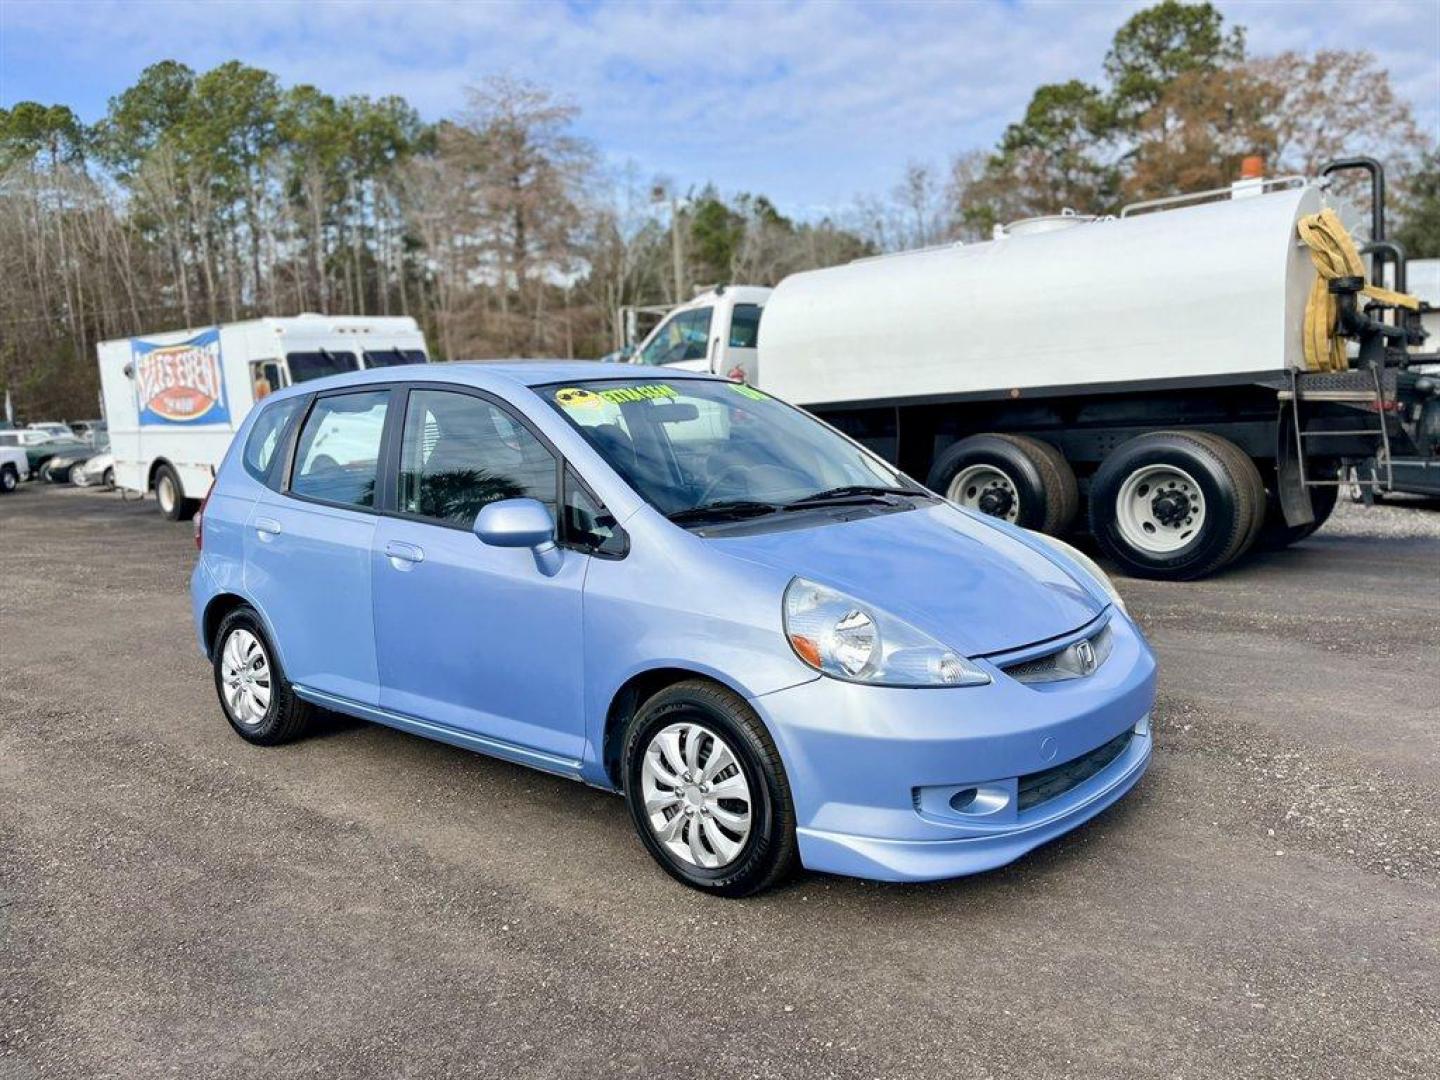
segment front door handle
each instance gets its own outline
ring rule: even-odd
[[[398,570],[407,571],[424,560],[424,551],[419,547],[412,544],[396,541],[389,541],[385,547],[385,552],[392,566]]]
[[[267,542],[282,532],[282,527],[279,521],[265,517],[254,519],[253,525],[260,540]]]

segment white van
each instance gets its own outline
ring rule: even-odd
[[[756,286],[718,286],[673,309],[643,341],[631,359],[633,363],[720,374],[738,380],[753,381],[758,331],[764,305],[772,292],[771,288]]]
[[[97,348],[103,404],[109,427],[117,488],[142,494],[154,490],[161,513],[173,521],[190,517],[207,491],[234,433],[256,401],[274,390],[321,377],[366,368],[427,362],[424,339],[414,319],[406,317],[358,317],[306,314],[294,317],[272,318],[102,342]]]

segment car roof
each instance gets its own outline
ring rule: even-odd
[[[367,369],[304,382],[274,393],[272,399],[373,383],[437,381],[463,384],[496,391],[557,383],[604,380],[685,379],[714,380],[719,377],[708,374],[627,364],[600,363],[593,361],[542,361],[509,360],[478,362],[443,362]]]

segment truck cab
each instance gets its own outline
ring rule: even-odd
[[[772,291],[768,286],[721,286],[705,291],[671,311],[642,342],[632,358],[633,363],[723,375],[741,381],[753,382],[756,376],[757,346],[759,326],[764,306]]]

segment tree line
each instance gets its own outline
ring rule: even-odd
[[[1242,156],[1264,154],[1268,173],[1312,173],[1324,160],[1345,153],[1371,152],[1392,166],[1401,193],[1399,238],[1412,255],[1440,255],[1440,172],[1436,152],[1371,56],[1354,51],[1251,58],[1240,27],[1228,27],[1211,5],[1165,1],[1136,14],[1117,31],[1104,63],[1105,82],[1042,85],[993,150],[958,155],[946,169],[911,163],[891,192],[862,197],[832,217],[797,222],[764,197],[604,168],[598,149],[575,133],[579,109],[539,86],[495,76],[470,87],[459,115],[429,124],[402,97],[333,96],[309,84],[284,87],[273,74],[233,60],[202,74],[176,61],[157,62],[114,98],[96,124],[84,124],[67,105],[21,102],[0,112],[0,379],[27,418],[92,415],[96,407],[95,341],[151,331],[303,311],[412,315],[422,324],[436,357],[597,356],[619,344],[621,307],[683,300],[694,287],[727,281],[772,284],[787,274],[881,251],[987,236],[996,223],[1070,207],[1103,214],[1135,199],[1222,186],[1235,178]]]

